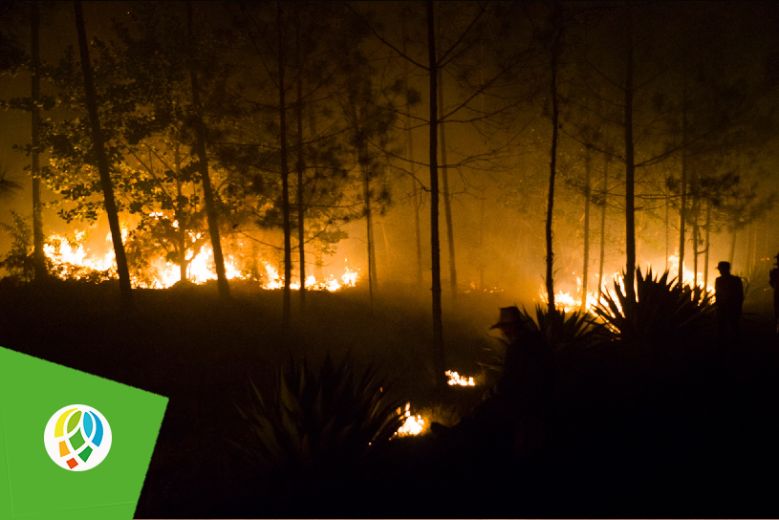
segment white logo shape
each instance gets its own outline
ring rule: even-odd
[[[53,414],[46,426],[44,433],[44,443],[49,457],[59,466],[69,471],[86,471],[95,467],[104,461],[110,450],[112,442],[112,434],[110,426],[105,417],[97,410],[91,406],[80,404],[74,404],[63,407]]]

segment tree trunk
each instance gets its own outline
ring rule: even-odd
[[[419,213],[420,207],[419,192],[417,184],[416,171],[416,164],[414,158],[414,150],[412,134],[411,115],[411,109],[408,96],[408,78],[409,74],[408,69],[408,62],[403,59],[403,78],[406,98],[405,111],[405,123],[407,150],[407,154],[411,176],[412,200],[414,215],[414,223],[416,254],[416,276],[417,286],[421,287],[423,279],[422,245],[421,234],[420,217]],[[402,50],[406,55],[407,47],[407,30],[405,22],[405,17],[401,21],[402,39],[403,37]]]
[[[712,210],[711,203],[709,200],[707,203],[706,215],[705,234],[705,241],[706,245],[705,249],[704,266],[704,282],[703,280],[704,289],[708,289],[708,279],[710,256],[710,234],[711,220]]]
[[[84,83],[85,94],[91,129],[92,137],[103,194],[105,206],[115,254],[122,306],[126,309],[132,307],[132,291],[127,260],[122,240],[121,231],[109,168],[108,160],[105,152],[103,137],[98,114],[98,101],[93,78],[81,1],[77,0],[74,3],[75,17]]]
[[[699,228],[696,202],[693,205],[692,217],[693,221],[692,223],[693,231],[693,287],[697,286],[698,282],[698,260],[699,252],[698,248],[700,231]]]
[[[478,286],[481,291],[485,291],[485,273],[484,250],[484,237],[485,215],[485,202],[486,198],[483,194],[480,198],[479,225],[479,238],[478,242],[479,258],[478,266],[479,270],[479,284]]]
[[[31,158],[33,223],[33,252],[34,280],[39,281],[45,279],[47,275],[46,265],[43,247],[44,241],[42,218],[41,184],[40,179],[40,108],[40,64],[39,41],[39,19],[38,2],[34,0],[30,3],[31,15],[31,56],[32,60],[31,79]]]
[[[445,388],[445,365],[443,331],[440,271],[439,209],[438,166],[438,108],[437,93],[438,65],[436,51],[434,5],[433,0],[427,0],[427,9],[428,70],[429,74],[429,161],[430,183],[430,220],[432,299],[433,347],[433,355],[436,383],[441,388]]]
[[[693,164],[691,179],[691,185],[690,194],[692,198],[691,205],[691,210],[693,242],[693,287],[697,286],[698,282],[698,264],[699,252],[700,230],[699,220],[700,202],[700,185],[698,168]]]
[[[680,202],[680,208],[679,217],[680,221],[679,228],[679,246],[678,261],[679,261],[677,278],[679,283],[683,285],[683,270],[685,255],[686,238],[685,233],[686,217],[687,195],[688,162],[687,155],[687,97],[686,80],[683,86],[682,107],[682,140],[681,163]]]
[[[289,187],[289,179],[287,135],[285,76],[285,63],[282,2],[277,0],[277,17],[276,22],[277,30],[279,117],[280,131],[279,135],[280,143],[280,161],[282,185],[282,202],[284,249],[284,276],[283,299],[282,326],[285,330],[289,329],[291,316],[290,307],[291,293],[291,233]]]
[[[449,189],[449,185],[445,131],[445,121],[440,121],[440,143],[441,169],[443,196],[448,249],[450,289],[452,298],[456,300],[457,292],[457,278],[453,224],[451,205],[451,194]],[[439,113],[444,113],[444,109],[442,77],[440,68],[438,72],[439,106]]]
[[[375,246],[371,200],[372,197],[370,172],[368,162],[365,158],[365,151],[361,149],[358,152],[362,158],[360,164],[363,176],[363,187],[364,209],[366,220],[366,237],[367,243],[368,265],[369,291],[369,300],[372,310],[374,302],[374,294],[376,289],[377,281],[375,250]],[[359,144],[362,147],[364,143]]]
[[[666,188],[664,221],[665,231],[665,271],[668,272],[669,270],[670,238],[670,192]]]
[[[203,120],[198,79],[195,64],[195,40],[193,22],[193,10],[191,2],[187,2],[187,24],[190,47],[190,64],[189,68],[194,114],[194,123],[196,136],[195,151],[198,158],[198,167],[203,188],[203,195],[206,212],[210,240],[212,248],[217,278],[217,285],[219,294],[222,299],[229,299],[230,293],[224,265],[224,259],[221,244],[218,217],[209,171],[206,140],[206,130]]]
[[[626,64],[624,113],[625,133],[625,177],[626,185],[625,196],[626,254],[626,272],[625,285],[627,301],[627,306],[630,307],[636,302],[635,287],[636,253],[635,232],[635,175],[633,129],[633,85],[634,63],[632,6],[627,4],[627,17],[625,25],[626,37]]]
[[[588,281],[589,273],[589,231],[590,209],[591,187],[591,152],[587,148],[585,158],[584,214],[583,245],[583,259],[582,282],[582,294],[581,305],[583,310],[586,310],[587,302]]]
[[[178,144],[176,144],[174,150],[174,164],[176,179],[176,186],[177,198],[175,206],[175,217],[179,224],[178,229],[177,238],[179,253],[179,264],[180,282],[187,281],[187,242],[186,229],[184,225],[184,213],[181,202],[183,194],[183,188],[181,178],[180,156]]]
[[[608,155],[604,155],[603,194],[600,224],[600,240],[599,263],[598,286],[598,294],[600,295],[603,291],[603,275],[604,269],[606,218],[608,197],[608,169],[610,160]]]
[[[737,239],[737,229],[732,227],[731,232],[731,240],[729,258],[729,262],[733,265],[734,263],[736,247]]]
[[[303,113],[303,98],[302,94],[303,74],[303,67],[301,46],[300,29],[299,9],[296,9],[295,39],[296,43],[296,66],[297,70],[296,87],[296,105],[297,141],[296,145],[297,151],[296,169],[297,177],[297,209],[299,270],[300,286],[299,293],[301,312],[305,307],[306,295],[305,282],[306,278],[305,261],[305,211],[304,200],[305,182],[304,178],[305,168],[304,158]]]
[[[548,302],[548,311],[551,315],[555,310],[555,300],[553,276],[554,259],[553,248],[553,218],[557,156],[559,121],[558,85],[557,83],[559,51],[562,29],[560,25],[553,29],[555,30],[554,39],[552,43],[550,67],[551,71],[550,92],[552,107],[552,127],[550,151],[550,169],[547,208],[545,228],[546,242],[546,275],[545,279]],[[561,8],[560,3],[555,2],[555,23],[559,22]]]

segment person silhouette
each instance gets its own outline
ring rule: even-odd
[[[779,253],[775,257],[775,266],[771,270],[769,274],[769,283],[773,289],[774,303],[775,331],[778,336],[779,334]]]
[[[738,338],[740,334],[740,325],[744,295],[743,290],[743,284],[741,278],[731,274],[731,263],[726,261],[720,261],[717,266],[721,275],[715,280],[715,300],[719,335],[722,340],[732,340]]]
[[[553,390],[554,356],[551,348],[547,345],[542,336],[516,306],[500,308],[499,320],[490,328],[500,330],[506,340],[506,351],[502,375],[496,387],[497,397],[507,403],[507,408],[511,410],[514,434],[513,454],[521,456],[533,455],[543,450],[544,446]]]

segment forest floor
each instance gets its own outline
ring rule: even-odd
[[[478,363],[489,359],[498,341],[487,333],[499,306],[511,304],[494,295],[463,295],[453,307],[446,309],[447,367],[481,377],[484,384],[474,389],[434,391],[428,301],[402,294],[378,300],[372,310],[363,291],[309,294],[304,316],[295,305],[291,331],[283,333],[280,322],[281,294],[234,287],[233,302],[220,304],[212,286],[136,292],[135,311],[121,314],[115,286],[59,283],[44,287],[0,285],[0,345],[167,396],[170,400],[136,515],[140,517],[377,516],[638,516],[712,517],[779,516],[775,493],[779,471],[779,348],[764,308],[749,309],[740,343],[718,347],[714,333],[697,349],[677,358],[647,361],[628,353],[597,350],[559,355],[555,408],[544,457],[518,462],[503,456],[498,445],[448,451],[443,459],[432,438],[396,441],[385,472],[318,503],[289,505],[270,497],[260,471],[237,446],[248,446],[253,441],[235,406],[248,402],[250,381],[267,390],[277,368],[291,357],[319,360],[328,352],[337,358],[349,352],[358,363],[374,365],[392,384],[394,395],[440,422],[453,424],[477,404],[490,383]]]

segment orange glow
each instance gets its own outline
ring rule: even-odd
[[[71,238],[55,234],[49,236],[44,247],[44,254],[53,265],[55,274],[63,279],[85,279],[96,273],[104,273],[107,278],[116,278],[115,258],[113,250],[110,246],[104,254],[95,254],[85,246],[86,232],[77,230]],[[145,273],[146,277],[131,276],[131,282],[134,287],[141,288],[162,289],[170,287],[180,281],[180,266],[161,256],[149,260]],[[217,278],[211,246],[205,244],[195,255],[187,266],[186,275],[189,282],[200,285]],[[331,274],[320,280],[312,275],[306,276],[306,290],[335,292],[347,287],[356,287],[360,275],[347,264],[339,278]],[[264,271],[260,286],[267,290],[282,289],[285,281],[276,268],[266,261],[261,261]],[[228,280],[253,280],[251,273],[241,270],[238,257],[227,254],[225,258],[225,273]],[[300,287],[299,281],[291,280],[290,287],[297,291]],[[194,234],[190,238],[193,244],[201,238],[199,234]],[[110,245],[110,233],[106,239]],[[158,216],[155,212],[152,216]]]
[[[449,386],[453,386],[472,387],[476,386],[475,380],[473,376],[467,376],[461,375],[456,371],[448,370],[444,373],[448,378],[447,383]]]
[[[411,406],[410,402],[405,404],[405,409],[399,408],[395,411],[404,419],[403,423],[393,436],[394,437],[398,437],[419,436],[426,432],[428,428],[427,422],[423,416],[419,414],[411,414]]]

